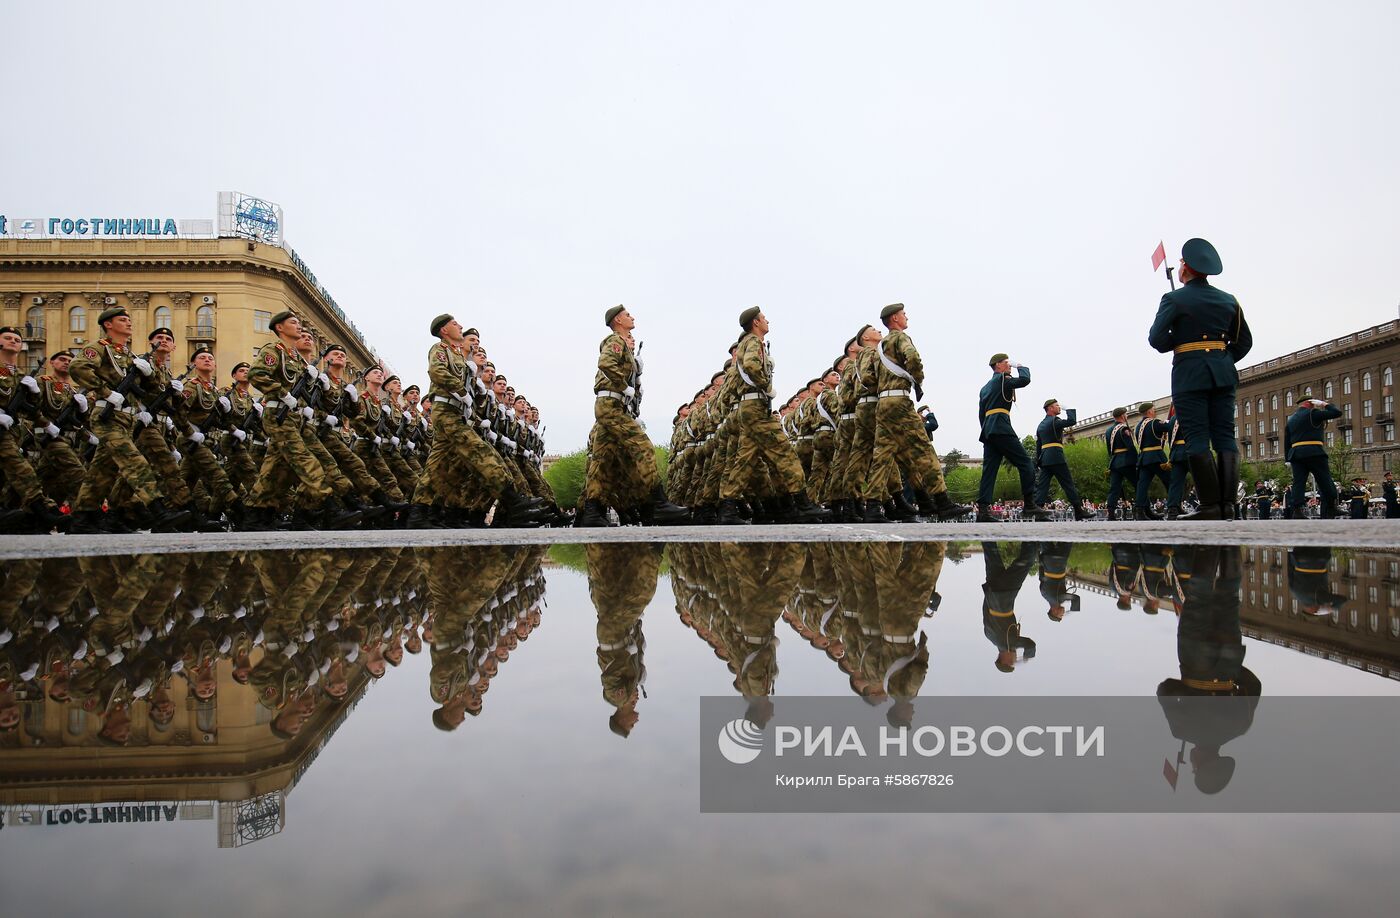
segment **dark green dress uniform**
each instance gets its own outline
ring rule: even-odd
[[[1290,463],[1292,477],[1291,504],[1296,514],[1302,517],[1306,502],[1307,479],[1309,475],[1314,477],[1320,501],[1322,517],[1328,519],[1336,517],[1338,493],[1330,471],[1325,443],[1325,427],[1328,422],[1342,416],[1342,411],[1332,404],[1319,408],[1301,404],[1288,419],[1285,427],[1284,440],[1285,459]]]
[[[1300,609],[1308,614],[1315,614],[1324,609],[1339,610],[1348,597],[1332,591],[1330,581],[1330,564],[1332,552],[1331,547],[1299,547],[1289,551],[1289,588]]]
[[[1137,425],[1134,437],[1137,447],[1138,471],[1134,504],[1135,516],[1149,512],[1149,490],[1151,482],[1155,479],[1160,481],[1165,489],[1170,485],[1169,475],[1165,467],[1167,461],[1167,439],[1170,425],[1164,420],[1144,417]]]
[[[1255,488],[1254,497],[1256,501],[1258,517],[1261,520],[1271,519],[1271,514],[1274,491],[1268,485],[1261,482]]]
[[[1383,493],[1383,498],[1385,502],[1385,517],[1388,519],[1400,518],[1400,499],[1397,499],[1397,487],[1393,480],[1385,480],[1382,485]]]
[[[1203,506],[1194,519],[1233,518],[1238,480],[1238,455],[1234,416],[1238,378],[1235,364],[1249,353],[1253,339],[1237,298],[1210,285],[1206,277],[1199,276],[1163,296],[1148,341],[1158,352],[1173,352],[1172,398],[1187,441],[1187,451]],[[1219,256],[1206,240],[1191,239],[1183,247],[1183,258],[1198,275],[1218,274],[1221,269]],[[1210,461],[1212,446],[1218,459]]]
[[[1185,437],[1178,418],[1172,415],[1167,440],[1170,445],[1168,456],[1171,468],[1167,494],[1168,519],[1174,519],[1180,514],[1185,492],[1185,485],[1189,469],[1188,456]]]
[[[1033,658],[1036,652],[1036,643],[1023,635],[1014,609],[1017,597],[1037,556],[1037,542],[1020,542],[1016,559],[1009,565],[1004,562],[997,542],[983,542],[982,546],[986,577],[983,586],[984,599],[982,604],[984,635],[999,650],[995,664],[998,670],[1007,673],[1014,671],[1014,658],[1017,651],[1021,651],[1024,659]]]
[[[1124,422],[1117,422],[1104,434],[1107,447],[1109,471],[1109,486],[1106,507],[1106,512],[1109,519],[1113,519],[1126,481],[1136,490],[1138,474],[1137,451],[1133,440],[1131,428]]]
[[[1042,506],[1048,501],[1052,479],[1059,482],[1066,498],[1077,509],[1081,503],[1081,498],[1075,486],[1064,451],[1064,433],[1078,421],[1076,409],[1066,409],[1060,416],[1046,415],[1037,427],[1036,438],[1036,466],[1038,470],[1035,497],[1035,502]]]
[[[1038,556],[1038,569],[1039,589],[1042,597],[1048,604],[1048,618],[1058,621],[1063,618],[1065,605],[1069,605],[1069,611],[1079,611],[1079,596],[1070,591],[1066,582],[1072,545],[1064,542],[1048,542],[1040,544]]]
[[[1029,385],[1031,380],[1029,368],[1021,366],[1014,373],[996,373],[982,388],[979,395],[979,439],[983,446],[983,462],[977,502],[984,511],[992,505],[997,476],[1003,461],[1013,465],[1019,473],[1022,494],[1028,512],[1035,503],[1034,464],[1013,429],[1010,420],[1011,409],[1016,399],[1016,390]]]
[[[1363,520],[1368,518],[1370,490],[1363,485],[1353,482],[1342,494],[1342,498],[1348,501],[1350,518],[1356,520]]]

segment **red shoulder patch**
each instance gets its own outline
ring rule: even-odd
[[[270,351],[264,355],[263,361],[268,367],[272,367],[276,365],[276,359],[275,354]]]
[[[98,357],[98,353],[96,349],[91,347],[85,347],[82,353],[84,357],[88,359],[95,359]]]
[[[446,362],[446,351],[443,349],[436,349],[434,355],[435,362]]]
[[[615,354],[621,354],[624,350],[623,344],[615,341],[610,346],[610,350]]]

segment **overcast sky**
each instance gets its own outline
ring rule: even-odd
[[[1241,298],[1255,334],[1251,363],[1397,316],[1399,3],[823,3],[809,2],[343,4],[4,4],[6,141],[0,148],[0,214],[213,217],[218,190],[245,190],[284,207],[287,237],[385,358],[408,380],[423,380],[430,317],[444,310],[479,328],[495,362],[544,411],[552,450],[582,447],[592,420],[591,380],[606,307],[625,302],[636,316],[646,364],[644,418],[655,440],[669,439],[671,413],[721,365],[743,307],[757,303],[770,316],[780,398],[831,363],[844,340],[888,302],[904,301],[929,375],[925,394],[942,421],[937,448],[976,450],[975,402],[992,352],[1004,349],[1034,372],[1013,423],[1031,433],[1049,395],[1088,414],[1169,391],[1169,361],[1145,343],[1165,277],[1151,274],[1150,253],[1164,239],[1174,262],[1183,240],[1198,234],[1217,244],[1226,268],[1217,283]]]

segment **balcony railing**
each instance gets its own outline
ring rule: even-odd
[[[46,341],[46,329],[44,325],[34,325],[30,323],[26,323],[23,327],[22,332],[22,337],[25,342],[42,342]]]
[[[192,342],[214,342],[216,339],[216,327],[213,325],[196,325],[192,326],[186,326],[185,339]]]

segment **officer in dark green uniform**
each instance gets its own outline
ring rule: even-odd
[[[1029,368],[1011,362],[1005,353],[992,355],[988,363],[995,375],[982,387],[979,396],[979,414],[980,440],[983,444],[983,463],[977,503],[977,522],[996,522],[990,511],[997,477],[1003,459],[1014,466],[1019,474],[1024,507],[1022,518],[1047,522],[1051,515],[1037,504],[1035,496],[1034,465],[1011,425],[1010,414],[1017,390],[1030,384],[1031,378]]]
[[[1167,462],[1166,439],[1169,433],[1169,423],[1157,418],[1154,405],[1149,401],[1139,404],[1139,411],[1142,416],[1136,427],[1134,434],[1138,458],[1138,471],[1133,514],[1135,520],[1159,520],[1163,518],[1151,509],[1148,498],[1150,485],[1153,480],[1160,480],[1164,488],[1170,487],[1169,477],[1165,467]]]
[[[1127,408],[1116,408],[1113,412],[1113,423],[1105,434],[1109,469],[1109,486],[1106,504],[1107,519],[1114,520],[1117,514],[1117,506],[1123,490],[1125,481],[1133,486],[1135,492],[1137,481],[1137,453],[1131,429],[1127,423]]]
[[[1324,431],[1328,422],[1342,416],[1342,410],[1320,399],[1303,400],[1286,422],[1284,437],[1284,452],[1292,473],[1291,505],[1295,514],[1301,517],[1306,504],[1307,478],[1313,475],[1320,502],[1322,519],[1335,518],[1338,494],[1331,473],[1326,450]]]
[[[1364,520],[1368,518],[1368,509],[1370,495],[1368,483],[1364,477],[1358,476],[1352,480],[1351,486],[1344,491],[1342,497],[1349,502],[1349,515],[1352,520]]]
[[[1089,519],[1075,485],[1064,452],[1064,432],[1075,425],[1077,418],[1076,409],[1062,409],[1057,399],[1051,398],[1044,402],[1045,417],[1038,426],[1036,434],[1036,466],[1038,470],[1035,497],[1035,503],[1043,507],[1048,500],[1052,478],[1059,482],[1068,501],[1072,504],[1075,521]]]
[[[1258,520],[1270,520],[1274,493],[1273,489],[1263,480],[1257,480],[1255,483],[1254,496],[1257,506]]]
[[[1159,352],[1173,352],[1172,398],[1186,436],[1189,461],[1201,503],[1199,510],[1179,518],[1194,520],[1234,519],[1238,479],[1238,449],[1236,441],[1234,416],[1238,378],[1235,364],[1247,355],[1252,346],[1252,336],[1237,298],[1208,284],[1208,276],[1221,273],[1222,262],[1214,247],[1204,239],[1192,238],[1183,245],[1179,274],[1184,286],[1163,295],[1148,341]]]
[[[996,668],[1003,673],[1014,672],[1018,649],[1025,661],[1035,656],[1036,642],[1021,635],[1021,628],[1014,609],[1017,595],[1022,587],[1037,556],[1037,542],[1019,542],[1017,558],[1009,565],[1004,562],[998,542],[982,542],[986,578],[983,585],[984,599],[982,605],[984,634],[997,649]]]
[[[1400,518],[1400,502],[1397,498],[1397,488],[1391,471],[1385,472],[1382,486],[1385,505],[1385,518],[1390,519]]]
[[[1330,564],[1332,552],[1331,547],[1299,547],[1289,551],[1289,590],[1298,603],[1300,611],[1310,615],[1328,615],[1340,610],[1349,597],[1332,591],[1330,583]]]

